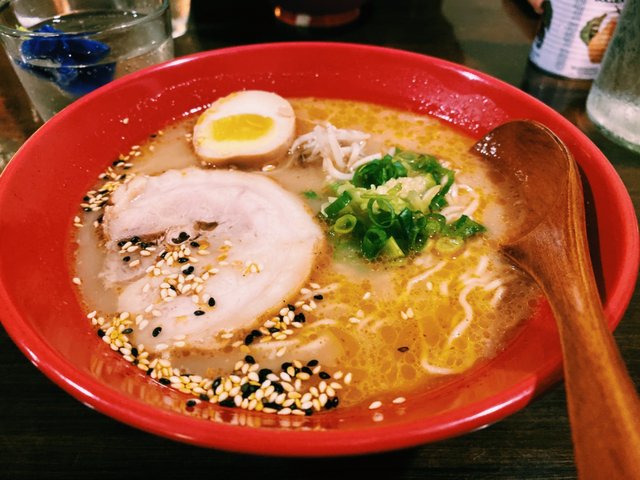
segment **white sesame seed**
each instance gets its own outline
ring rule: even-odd
[[[346,385],[349,385],[351,383],[352,379],[352,372],[351,374],[350,372],[346,374],[343,381]]]
[[[81,279],[78,277],[74,277],[72,280],[73,283],[77,285],[81,285],[82,283]]]
[[[380,422],[384,420],[384,415],[380,412],[376,412],[372,417],[373,421],[376,422]]]
[[[367,300],[370,299],[371,295],[371,292],[367,291],[363,296],[362,298],[363,300]]]
[[[392,399],[392,403],[397,404],[401,404],[405,402],[406,401],[405,397],[398,397],[393,400]]]
[[[371,403],[368,408],[371,410],[377,409],[381,407],[382,406],[382,402],[378,401],[375,401]]]
[[[286,352],[287,347],[285,346],[286,347],[281,347],[281,348],[277,350],[276,355],[278,357],[283,357]]]
[[[93,311],[86,315],[88,319],[92,319],[96,316],[97,312],[97,311],[93,310],[95,311]]]

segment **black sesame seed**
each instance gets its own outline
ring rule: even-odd
[[[175,286],[173,285],[169,285],[169,288],[174,291],[177,291]]]
[[[254,337],[260,337],[264,334],[258,330],[252,330],[251,333]]]
[[[323,295],[319,294],[315,295],[314,294],[314,299],[319,300],[323,300]]]
[[[283,406],[274,402],[264,402],[263,405],[266,408],[270,408],[276,410],[280,410],[285,407],[283,407]]]
[[[403,346],[396,349],[398,350],[398,351],[402,353],[404,353],[408,351],[409,351],[409,347],[407,346]]]
[[[167,254],[167,253],[168,252],[164,251],[158,256],[162,259],[164,259]]]
[[[135,357],[137,357],[139,354],[139,352],[137,348],[136,347],[132,347],[131,352],[131,354]]]
[[[247,364],[251,364],[251,365],[256,363],[256,362],[253,356],[249,355],[246,355],[244,359]]]
[[[112,166],[117,166],[120,162],[120,160],[117,160],[112,162]]]
[[[141,249],[145,249],[149,247],[150,245],[149,243],[145,242],[141,242],[139,245]]]
[[[196,248],[200,246],[200,244],[199,243],[195,241],[191,241],[190,244],[190,246]]]
[[[271,333],[276,333],[280,331],[281,330],[276,327],[271,327],[267,330]]]
[[[295,311],[295,306],[290,304],[287,305],[287,306],[290,311]]]
[[[84,201],[86,202],[90,200],[90,197],[88,196],[84,196],[83,198],[83,202]]]
[[[274,391],[280,394],[284,392],[284,388],[280,383],[276,382],[272,383],[272,385],[274,387]]]
[[[296,314],[293,321],[296,322],[301,323],[305,323],[306,319],[304,314],[302,313],[303,312]]]
[[[218,377],[213,381],[212,386],[212,390],[214,390],[214,392],[221,383],[222,382],[222,378],[220,377]]]
[[[242,397],[244,398],[248,398],[249,396],[260,388],[260,386],[249,384],[251,383],[244,383],[240,388],[241,393],[242,391]]]
[[[193,273],[195,269],[194,266],[190,266],[186,268],[182,271],[183,274],[188,275],[192,274]]]
[[[311,416],[313,413],[313,409],[309,408],[309,409],[304,410],[305,414],[305,416]]]
[[[216,304],[216,302],[214,298],[212,297],[210,297],[208,301],[208,305],[211,307],[214,307]]]
[[[101,338],[105,336],[106,333],[102,329],[98,329],[97,331],[97,335]]]
[[[225,407],[235,407],[235,403],[233,398],[228,398],[224,400],[220,402],[219,401],[219,405]]]
[[[261,383],[265,381],[267,378],[267,376],[274,372],[271,370],[267,368],[262,368],[264,369],[260,369],[258,373],[259,379]]]
[[[319,361],[315,359],[313,359],[307,362],[307,364],[308,367],[314,367],[318,365],[319,363]]]
[[[329,408],[334,408],[338,406],[339,404],[339,398],[337,397],[333,397],[332,399],[328,400],[327,405],[329,405],[330,403],[331,407]]]
[[[122,331],[123,334],[129,334],[133,332],[133,328],[127,328]]]
[[[200,316],[205,314],[205,312],[201,310],[197,310],[193,312],[195,316]]]
[[[322,371],[319,373],[319,377],[324,380],[332,378],[331,377],[331,375],[326,372]]]
[[[134,245],[140,242],[140,238],[137,236],[132,236],[130,240],[133,245],[134,243]]]
[[[155,133],[151,134],[150,133],[150,138],[156,138],[157,136],[157,134]]]
[[[200,400],[205,401],[209,401],[209,398],[207,394],[203,393],[202,392],[199,396]]]
[[[130,256],[126,256],[122,258],[122,261],[124,262],[128,262],[132,259],[131,258]]]
[[[132,362],[132,365],[137,366],[139,362],[139,360],[138,359],[134,359]]]
[[[249,345],[253,342],[254,338],[253,335],[250,334],[245,337],[244,342],[245,345]]]
[[[157,327],[153,329],[152,334],[153,337],[157,337],[161,332],[162,331],[162,327]]]
[[[170,385],[171,381],[168,379],[163,377],[158,380],[161,384],[166,385]]]
[[[193,407],[197,404],[195,400],[189,400],[186,402],[186,406],[189,408],[191,408]]]
[[[182,257],[181,257],[177,259],[178,263],[184,263],[188,262],[188,258]]]
[[[311,369],[307,366],[303,366],[301,370],[302,372],[307,374],[309,375],[313,375],[313,373]]]
[[[83,211],[87,212],[91,212],[93,210],[89,207],[85,207],[84,206]]]
[[[153,368],[149,368],[148,370],[147,368],[146,375],[149,376],[150,376],[154,369]]]
[[[100,215],[97,219],[97,221],[100,225],[101,224],[103,223],[104,215]]]
[[[289,362],[285,362],[281,364],[281,367],[282,371],[286,371],[289,367],[293,366],[293,364]]]

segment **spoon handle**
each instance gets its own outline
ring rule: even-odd
[[[569,182],[567,207],[563,221],[558,219],[559,215],[551,216],[545,221],[550,223],[545,235],[527,236],[507,247],[506,253],[527,270],[541,286],[548,299],[557,322],[563,351],[564,378],[577,468],[580,479],[640,479],[640,400],[607,325],[591,268],[584,225],[584,211],[580,181]],[[566,253],[550,261],[545,251],[560,251]]]

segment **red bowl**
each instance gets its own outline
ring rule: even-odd
[[[71,280],[73,220],[81,198],[99,174],[119,154],[172,121],[232,91],[246,88],[271,90],[288,97],[313,96],[367,101],[432,115],[477,138],[507,119],[530,118],[549,126],[565,142],[577,160],[592,191],[595,216],[590,219],[592,250],[601,282],[606,313],[611,329],[617,325],[630,299],[638,272],[639,241],[635,212],[623,184],[605,157],[580,131],[554,111],[519,90],[487,75],[441,60],[402,51],[367,46],[320,43],[293,43],[260,45],[219,50],[182,58],[122,78],[77,101],[50,120],[25,143],[0,178],[0,314],[6,330],[27,357],[47,376],[86,405],[143,430],[185,442],[227,450],[276,455],[342,455],[395,449],[458,435],[499,420],[525,406],[535,395],[561,377],[561,350],[554,321],[546,304],[527,324],[501,355],[487,364],[434,389],[408,399],[404,405],[381,410],[385,420],[376,423],[367,408],[346,408],[310,417],[282,417],[228,409],[209,404],[186,410],[184,395],[149,380],[142,372],[121,360],[99,340],[86,318]]]

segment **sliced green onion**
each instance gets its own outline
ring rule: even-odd
[[[324,209],[324,213],[328,218],[333,219],[351,202],[351,197],[349,193],[345,191],[334,201],[330,204]]]
[[[338,218],[332,228],[336,233],[341,234],[347,234],[353,231],[357,223],[357,219],[354,215],[350,214],[346,214]]]
[[[461,238],[451,237],[441,237],[436,241],[435,246],[437,251],[443,254],[453,254],[457,252],[464,246],[464,242]]]
[[[395,218],[395,212],[391,203],[387,200],[380,198],[373,199],[370,199],[367,205],[367,209],[369,218],[374,225],[383,228],[388,228],[392,225]]]
[[[373,160],[359,167],[355,172],[351,181],[356,187],[369,188],[372,186],[379,186],[394,178],[405,177],[409,174],[406,168],[400,161],[394,162],[390,155],[386,155],[380,159]]]
[[[425,222],[426,220],[425,228],[425,232],[428,237],[432,237],[441,233],[445,229],[446,225],[446,219],[443,215],[439,214],[432,213],[425,216]]]
[[[375,259],[379,254],[383,247],[384,247],[388,237],[387,233],[383,230],[376,227],[372,227],[366,231],[362,240],[361,250],[364,257],[371,260]]]
[[[316,199],[319,197],[318,195],[315,191],[309,190],[311,191],[305,191],[302,193],[305,198],[310,199]]]
[[[479,223],[471,219],[467,215],[462,215],[459,219],[449,225],[447,229],[446,235],[452,237],[465,239],[482,232],[486,231],[485,227]]]
[[[385,243],[381,253],[387,259],[395,259],[404,257],[405,255],[403,251],[398,244],[393,236],[390,236]]]

